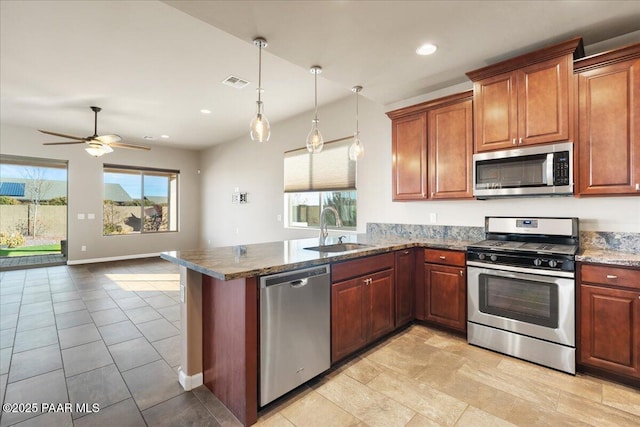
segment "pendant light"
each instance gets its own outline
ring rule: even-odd
[[[317,113],[318,109],[317,104],[317,76],[322,72],[322,68],[318,65],[311,67],[310,72],[314,74],[315,90],[315,99],[314,103],[315,107],[315,115],[312,121],[312,126],[306,140],[306,146],[308,151],[312,153],[318,153],[322,151],[324,142],[318,126],[319,121],[317,117]]]
[[[268,120],[263,113],[263,104],[261,100],[261,94],[262,90],[261,83],[261,53],[263,48],[267,47],[267,40],[261,37],[258,37],[253,40],[254,45],[259,48],[259,60],[258,89],[257,112],[250,125],[250,136],[252,141],[263,142],[267,142],[270,137],[270,125]]]
[[[354,161],[358,161],[364,157],[364,147],[360,140],[358,119],[359,107],[358,103],[359,93],[362,89],[362,86],[354,86],[352,89],[356,96],[356,130],[354,134],[354,141],[349,149],[349,156],[350,160]]]

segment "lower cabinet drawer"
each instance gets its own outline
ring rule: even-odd
[[[446,265],[465,266],[465,261],[466,259],[465,252],[457,251],[446,250],[432,249],[424,249],[424,261],[428,263],[442,264]]]
[[[584,283],[589,283],[609,285],[634,289],[640,289],[640,270],[635,269],[615,267],[603,265],[588,265],[584,264],[581,268],[581,281]]]
[[[394,253],[392,252],[360,258],[332,264],[332,283],[338,282],[358,276],[362,276],[394,267]]]

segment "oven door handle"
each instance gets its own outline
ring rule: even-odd
[[[497,271],[508,271],[512,272],[555,277],[571,278],[571,279],[575,278],[575,273],[566,271],[553,271],[541,269],[533,269],[514,266],[489,264],[480,262],[472,261],[467,261],[467,266],[471,266],[491,269]]]

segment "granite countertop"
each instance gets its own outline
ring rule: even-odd
[[[209,276],[223,280],[229,280],[275,273],[388,252],[415,247],[426,247],[464,251],[471,242],[448,239],[417,239],[394,237],[373,237],[365,234],[349,235],[343,242],[348,243],[361,243],[369,246],[350,251],[335,253],[325,253],[303,249],[307,247],[318,246],[318,238],[289,240],[265,243],[202,249],[162,252],[162,258]],[[327,244],[337,243],[337,238],[329,237]]]
[[[632,267],[640,268],[640,254],[620,251],[608,250],[597,248],[586,248],[580,250],[576,256],[576,261],[612,265]]]

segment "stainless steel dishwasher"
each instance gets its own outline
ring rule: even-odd
[[[260,341],[261,345],[260,374],[260,406],[263,406],[330,368],[330,265],[325,265],[260,277]]]

